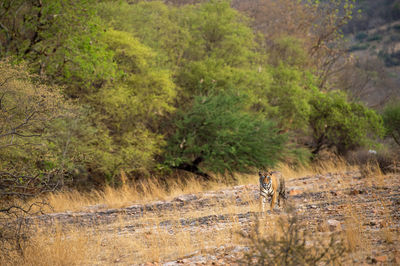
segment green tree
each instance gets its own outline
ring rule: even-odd
[[[42,182],[57,184],[60,188],[65,184],[76,185],[84,175],[86,179],[95,176],[111,176],[115,167],[115,158],[111,154],[112,144],[106,130],[99,125],[94,126],[89,120],[90,112],[85,112],[83,108],[67,100],[63,97],[59,88],[47,86],[40,83],[37,76],[29,74],[24,66],[15,66],[6,61],[0,61],[0,110],[2,114],[0,118],[0,182],[5,181],[1,178],[6,176],[14,178],[15,186],[31,192],[41,189]],[[0,185],[11,193],[15,193],[12,187],[12,182],[6,185]],[[38,177],[31,182],[24,178],[20,181],[16,177]],[[71,178],[78,170],[82,175]],[[30,185],[29,189],[24,185]]]
[[[190,15],[185,13],[179,8],[175,8],[160,1],[140,1],[135,4],[131,4],[125,1],[106,1],[98,5],[98,12],[101,17],[108,25],[116,30],[130,33],[138,39],[143,44],[151,48],[156,52],[156,59],[159,64],[167,65],[173,69],[181,65],[183,57],[190,43],[191,37],[188,31],[188,27],[183,23],[180,23],[181,18]]]
[[[106,81],[112,78],[114,74],[115,66],[112,62],[112,53],[100,40],[103,33],[101,22],[96,15],[94,7],[97,1],[91,0],[78,1],[68,0],[19,0],[13,1],[5,0],[0,5],[0,57],[8,56],[27,61],[31,70],[39,74],[45,74],[55,81],[67,85],[68,92],[71,96],[78,97],[100,87]]]
[[[315,88],[313,75],[307,72],[281,63],[276,67],[271,69],[272,79],[273,81],[271,85],[265,92],[264,99],[266,99],[271,107],[268,116],[277,121],[280,128],[286,131],[292,130],[299,131],[307,131],[311,109],[309,102],[311,91]]]
[[[382,120],[378,114],[361,103],[349,102],[347,96],[344,92],[336,91],[325,93],[315,91],[310,101],[311,107],[311,112],[309,120],[313,138],[312,153],[317,154],[324,148],[329,148],[336,147],[338,154],[344,154],[347,150],[361,146],[373,145],[375,139],[382,136],[384,131]]]
[[[382,116],[383,117],[384,125],[386,129],[386,134],[392,137],[395,142],[399,145],[400,145],[400,101],[398,101],[387,105],[384,109]]]
[[[192,172],[207,178],[209,173],[221,173],[248,172],[255,167],[271,167],[282,158],[287,136],[278,134],[278,130],[272,122],[266,120],[262,117],[243,111],[242,97],[227,93],[213,95],[196,97],[192,108],[185,112],[180,111],[173,122],[175,131],[169,138],[165,153],[165,164],[170,167]]]
[[[230,1],[224,1],[214,0],[198,5],[187,6],[182,9],[188,14],[182,22],[187,25],[192,36],[190,45],[186,52],[186,58],[192,61],[201,60],[208,57],[210,58],[223,59],[225,64],[233,67],[248,66],[252,60],[256,60],[254,49],[256,44],[254,35],[252,30],[249,26],[249,22],[248,18],[241,14],[236,10],[230,7]]]
[[[130,33],[116,30],[108,30],[105,36],[105,41],[113,51],[118,73],[115,80],[107,84],[96,94],[91,97],[91,104],[103,115],[99,118],[109,129],[117,149],[114,154],[120,160],[120,167],[124,167],[127,171],[140,170],[145,172],[154,165],[154,156],[159,154],[164,143],[162,135],[158,133],[159,121],[166,117],[168,113],[174,111],[173,102],[177,93],[176,87],[172,80],[170,70],[161,68],[154,59],[158,56],[155,51],[143,44]]]

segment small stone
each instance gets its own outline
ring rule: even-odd
[[[334,220],[335,219],[330,219],[326,221],[328,222],[327,223],[329,227],[330,231],[336,231],[341,229],[341,225],[340,221]]]
[[[366,257],[366,262],[370,264],[376,264],[377,262],[375,258],[372,258],[369,256]]]
[[[300,194],[302,194],[302,191],[293,189],[294,190],[289,191],[289,195],[294,196]]]
[[[192,194],[188,194],[184,195],[181,195],[173,199],[173,201],[182,202],[186,202],[198,199],[198,197],[196,195]]]
[[[350,195],[354,195],[352,196],[357,195],[359,194],[359,191],[354,189],[350,191],[349,194]]]
[[[386,262],[387,260],[387,256],[386,255],[383,255],[375,257],[375,260],[378,262]]]
[[[370,226],[374,226],[378,224],[374,221],[370,221],[369,224]]]

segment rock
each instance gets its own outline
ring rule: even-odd
[[[374,226],[377,225],[376,221],[370,221],[369,224],[370,226]]]
[[[366,261],[368,264],[376,264],[377,262],[375,258],[371,258],[370,256],[367,256]]]
[[[383,255],[375,257],[375,260],[378,262],[386,262],[387,260],[387,256],[386,255]]]
[[[188,194],[184,195],[181,195],[173,199],[173,201],[184,202],[190,201],[198,199],[198,197],[196,195],[192,194]]]
[[[294,196],[297,195],[302,194],[302,191],[293,189],[294,190],[290,190],[289,193],[290,196]]]
[[[349,195],[354,195],[352,196],[360,194],[364,194],[366,192],[364,190],[356,189],[352,189],[349,193]]]
[[[328,222],[327,223],[329,227],[330,231],[336,231],[341,230],[341,225],[340,221],[334,220],[335,219],[330,219],[326,221]]]
[[[396,265],[400,265],[400,254],[397,255],[396,254],[393,260],[394,264]]]

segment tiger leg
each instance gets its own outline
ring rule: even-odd
[[[280,195],[281,199],[282,197],[283,207],[286,208],[286,202],[287,198],[286,197],[286,193],[284,189]]]
[[[277,196],[277,193],[274,193],[272,196],[270,207],[271,211],[273,211]]]
[[[264,197],[263,196],[261,201],[262,207],[263,216],[265,213],[265,204],[267,203],[267,199]]]

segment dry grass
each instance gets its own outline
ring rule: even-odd
[[[113,187],[107,186],[103,189],[84,193],[75,190],[52,193],[45,196],[45,200],[53,207],[53,212],[72,211],[77,211],[84,210],[85,207],[95,205],[99,205],[104,208],[119,208],[131,205],[133,202],[138,203],[142,203],[154,200],[166,200],[182,194],[192,193],[205,190],[204,186],[201,182],[194,178],[186,180],[169,181],[167,185],[163,184],[156,179],[154,178],[136,184],[130,183],[124,184],[120,187]],[[222,184],[211,183],[206,186],[208,187],[222,187]]]
[[[75,190],[52,193],[45,196],[45,200],[54,208],[48,212],[79,211],[83,210],[88,206],[97,205],[104,208],[117,208],[126,207],[134,203],[143,203],[156,200],[167,200],[183,194],[197,193],[206,191],[223,189],[232,186],[232,183],[222,182],[223,178],[219,177],[207,182],[203,181],[195,176],[185,177],[178,177],[165,183],[154,177],[147,180],[136,183],[128,182],[125,173],[121,171],[122,186],[118,187],[112,187],[108,186],[103,189],[84,193]],[[299,167],[294,169],[287,165],[283,164],[277,166],[277,170],[281,171],[286,179],[291,179],[318,174],[344,172],[356,169],[341,159],[333,161],[321,161],[307,167]],[[258,175],[237,175],[234,185],[254,184],[258,184]]]
[[[306,176],[312,176],[317,174],[336,173],[340,173],[357,170],[357,167],[351,165],[347,163],[345,159],[339,157],[334,160],[321,160],[317,161],[310,165],[293,168],[286,164],[282,164],[278,165],[277,169],[282,172],[286,179],[294,179]]]
[[[12,262],[0,260],[0,265],[85,265],[102,264],[107,265],[115,263],[137,263],[166,261],[202,253],[223,246],[231,246],[244,245],[248,242],[237,233],[243,230],[243,224],[239,222],[236,216],[232,216],[224,226],[207,226],[200,224],[189,226],[184,226],[179,222],[182,218],[180,210],[176,208],[161,216],[146,213],[134,222],[143,225],[131,231],[132,222],[129,218],[121,216],[117,221],[111,224],[91,227],[65,226],[66,225],[40,226],[36,227],[32,236],[25,244],[23,250],[24,254],[23,258],[15,255]],[[231,206],[223,206],[216,203],[207,215],[214,213],[219,214],[224,213],[235,214],[244,210]],[[275,217],[267,220],[260,220],[264,228],[268,228],[265,233],[271,232],[270,228],[275,228]],[[185,214],[185,218],[194,218],[201,217],[201,213],[193,211]],[[162,224],[165,220],[169,220],[169,225]]]
[[[23,256],[17,253],[11,254],[6,258],[0,257],[0,264],[4,265],[82,265],[86,262],[88,253],[93,251],[94,246],[89,244],[93,237],[83,234],[82,230],[78,228],[63,228],[57,224],[54,228],[34,226],[35,229],[28,241],[23,243],[22,248]]]
[[[117,221],[110,224],[90,227],[69,227],[64,226],[40,227],[24,247],[23,261],[17,255],[11,263],[0,259],[0,265],[14,264],[23,265],[85,265],[100,264],[156,262],[166,261],[201,253],[220,246],[245,246],[250,243],[237,234],[252,225],[240,223],[236,214],[259,211],[259,202],[254,199],[254,194],[245,192],[241,196],[241,200],[248,202],[248,205],[237,205],[235,199],[211,202],[210,207],[195,209],[184,209],[177,207],[158,212],[152,211],[143,213],[141,217],[133,219],[122,214]],[[74,191],[49,194],[46,199],[54,206],[55,211],[81,210],[90,205],[104,204],[104,208],[128,206],[134,202],[142,203],[157,199],[169,199],[182,194],[212,190],[223,189],[231,185],[215,182],[206,185],[194,178],[189,180],[177,179],[163,186],[154,178],[145,183],[131,184],[125,180],[120,188],[108,187],[101,191],[95,191],[84,194]],[[364,233],[367,220],[363,215],[363,210],[348,203],[341,212],[346,218],[342,235],[349,250],[355,253],[371,254],[371,241]],[[310,168],[294,170],[287,166],[282,165],[278,168],[289,179],[318,174],[346,172],[353,169],[342,161],[334,163],[326,162]],[[391,230],[393,223],[389,210],[389,203],[377,200],[377,211],[386,213],[381,234],[382,239],[388,243],[396,243],[399,235]],[[281,215],[267,215],[266,219],[260,218],[260,237],[268,238],[272,232],[279,236],[281,230],[278,219]],[[197,223],[189,226],[180,224],[182,220],[194,219],[214,214],[218,215],[223,214],[228,217],[228,221],[222,224],[208,225]],[[386,180],[384,175],[371,166],[365,181],[379,187],[384,186]],[[238,184],[258,183],[258,176],[241,176],[238,180]],[[338,180],[340,188],[352,187],[351,179],[347,179],[351,181]],[[328,227],[319,234],[330,235]],[[332,201],[328,193],[327,201]]]

